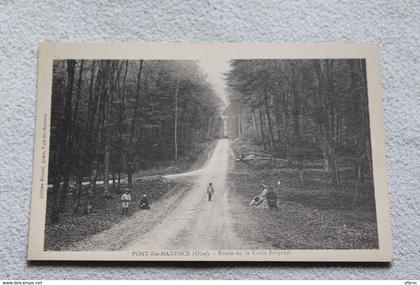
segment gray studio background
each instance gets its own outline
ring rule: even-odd
[[[0,232],[0,279],[54,279],[69,278],[73,279],[192,278],[291,278],[295,279],[326,278],[404,279],[420,277],[420,218],[419,214],[420,186],[420,93],[420,0],[395,1],[330,1],[212,1],[135,1],[22,1],[0,0]],[[392,265],[334,264],[203,264],[88,263],[26,263],[26,252],[30,203],[38,44],[44,40],[57,41],[174,42],[377,42],[381,49],[382,77],[384,99],[386,150],[389,173],[395,259]]]

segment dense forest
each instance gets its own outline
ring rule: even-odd
[[[231,60],[231,69],[226,75],[228,86],[229,106],[222,115],[221,102],[195,61],[143,60],[60,60],[54,62],[53,72],[49,168],[50,222],[59,222],[60,213],[69,210],[73,213],[92,213],[92,199],[109,199],[113,193],[120,193],[121,185],[126,183],[130,189],[133,182],[133,175],[140,169],[146,168],[155,162],[167,161],[173,164],[201,142],[219,137],[223,123],[222,116],[227,116],[229,137],[251,141],[262,148],[275,159],[287,161],[289,167],[301,170],[317,161],[330,175],[332,185],[340,185],[343,180],[342,169],[352,169],[356,183],[356,192],[365,183],[372,183],[372,169],[367,88],[365,60],[358,59],[285,60]],[[95,190],[98,181],[103,181],[103,190],[100,198]]]
[[[229,135],[238,138],[249,139],[260,145],[275,158],[284,159],[302,170],[308,161],[322,161],[322,165],[330,174],[332,185],[338,185],[342,183],[340,167],[352,168],[357,179],[356,189],[366,181],[371,180],[372,172],[370,134],[365,59],[326,59],[300,60],[232,60],[232,69],[227,75],[230,106],[228,111],[229,117]]]
[[[144,60],[55,60],[53,66],[50,151],[49,160],[49,184],[53,186],[49,191],[51,206],[50,220],[54,223],[59,221],[60,213],[71,207],[74,214],[80,211],[89,214],[92,210],[92,199],[109,199],[112,191],[119,192],[124,177],[129,188],[133,182],[133,173],[155,161],[176,161],[198,143],[217,136],[219,131],[220,115],[219,117],[220,100],[215,94],[205,76],[194,61]],[[96,183],[103,179],[103,197],[96,197],[95,192]],[[82,206],[80,200],[81,195],[88,198]],[[68,201],[69,191],[71,191],[73,199]],[[88,183],[88,187],[82,187],[83,183]],[[108,179],[112,179],[111,186]]]

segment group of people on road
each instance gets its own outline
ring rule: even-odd
[[[124,191],[124,192],[121,197],[122,207],[122,214],[124,215],[128,215],[129,207],[130,204],[132,200],[132,197],[128,188]],[[150,208],[148,198],[146,194],[144,194],[141,199],[139,203],[139,206],[140,210],[149,210]]]
[[[278,210],[278,196],[272,188],[268,188],[263,182],[260,186],[261,192],[253,198],[249,205],[252,206],[260,206],[263,208],[268,208],[272,210]],[[122,207],[122,215],[128,215],[129,207],[132,200],[132,197],[128,188],[124,192],[121,197]],[[150,208],[148,198],[146,194],[144,194],[139,202],[139,206],[140,210],[149,210]],[[210,203],[215,193],[215,189],[214,188],[213,183],[209,183],[206,190],[207,199]],[[277,183],[277,188],[281,188],[281,183],[279,180]]]
[[[253,198],[249,205],[252,206],[262,206],[262,208],[268,208],[271,210],[278,210],[278,197],[276,193],[273,188],[268,188],[263,182],[260,186],[261,190],[261,192]],[[209,202],[212,201],[212,197],[213,197],[215,192],[214,187],[212,183],[209,183],[206,190],[207,196]],[[277,188],[280,189],[281,187],[281,183],[279,180],[277,183]]]
[[[129,207],[132,200],[132,197],[128,188],[127,187],[121,197],[122,209],[122,214],[124,215],[128,215]],[[150,208],[148,198],[146,194],[144,194],[141,199],[139,203],[139,206],[140,210],[150,210]],[[215,191],[212,183],[209,183],[207,189],[207,197],[209,202],[212,201],[212,197],[214,196]]]

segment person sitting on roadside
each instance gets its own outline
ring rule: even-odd
[[[282,183],[280,182],[282,181],[277,181],[277,188],[276,192],[279,198],[281,198],[282,194],[283,196],[284,194],[285,189]]]
[[[269,190],[266,195],[267,203],[268,205],[270,210],[271,210],[275,209],[276,211],[278,210],[278,206],[277,203],[278,199],[277,195],[274,191],[273,189],[269,189]]]
[[[140,201],[139,206],[141,210],[150,210],[150,208],[147,196],[145,193]]]
[[[128,212],[129,205],[132,199],[130,194],[129,189],[126,189],[121,197],[122,205],[122,214],[127,216]]]
[[[265,200],[266,200],[266,197],[268,190],[265,184],[262,184],[260,185],[261,191],[257,196],[256,195],[250,203],[249,205],[252,206],[263,205]]]

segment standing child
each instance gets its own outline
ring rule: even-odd
[[[209,186],[207,188],[208,201],[211,201],[212,197],[214,194],[214,189],[211,182],[210,184],[209,182]]]
[[[132,198],[131,199],[131,194],[130,194],[128,189],[126,189],[121,197],[122,205],[122,214],[124,215],[128,215],[128,210],[129,204]]]

